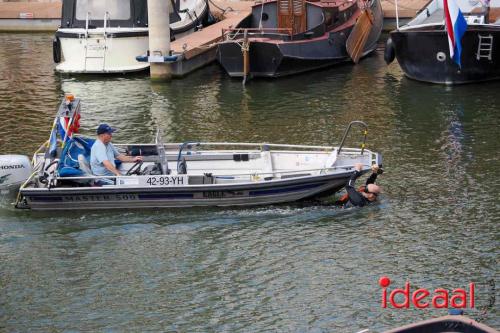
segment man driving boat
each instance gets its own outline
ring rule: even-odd
[[[142,156],[127,156],[118,152],[111,142],[113,133],[117,129],[112,128],[107,124],[100,124],[97,129],[97,138],[91,149],[90,160],[91,170],[94,175],[99,176],[121,176],[121,172],[116,168],[115,159],[124,162],[135,162],[142,161]]]

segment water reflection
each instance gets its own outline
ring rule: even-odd
[[[477,308],[468,314],[498,328],[498,309],[490,306],[492,281],[497,281],[499,200],[494,189],[499,188],[500,155],[496,151],[500,121],[500,83],[452,87],[423,84],[405,78],[396,63],[384,65],[381,51],[354,66],[347,65],[280,80],[256,80],[243,87],[240,80],[229,79],[217,65],[209,66],[181,80],[165,84],[152,84],[146,74],[122,77],[72,77],[55,75],[51,58],[51,35],[0,35],[0,115],[0,153],[30,154],[47,136],[59,98],[70,92],[83,99],[82,134],[93,135],[98,122],[108,122],[119,128],[115,141],[152,142],[157,127],[163,131],[165,140],[242,141],[317,144],[337,143],[348,121],[360,119],[369,123],[368,147],[383,153],[386,171],[379,181],[385,190],[379,205],[357,210],[340,211],[327,206],[289,205],[243,209],[180,209],[96,212],[21,212],[0,207],[0,327],[7,331],[103,331],[107,330],[156,331],[357,331],[370,327],[374,332],[443,313],[437,310],[421,311],[395,311],[380,309],[378,278],[388,274],[397,286],[407,282],[430,289],[440,287],[451,289],[477,282]],[[358,146],[359,133],[354,133],[347,144]],[[39,57],[30,56],[36,47]]]

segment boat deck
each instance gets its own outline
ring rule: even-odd
[[[233,8],[233,11],[227,11],[224,15],[226,19],[204,28],[201,30],[178,39],[171,43],[171,49],[174,54],[182,54],[185,59],[190,59],[204,52],[216,47],[216,43],[222,39],[222,30],[234,27],[237,25],[251,13],[251,6],[254,2],[239,2],[238,10]],[[230,6],[221,6],[219,7],[226,8]],[[220,0],[218,3],[222,3]],[[235,5],[231,5],[232,8]]]
[[[444,10],[442,9],[437,9],[437,10],[433,12],[430,16],[421,21],[417,22],[416,22],[413,24],[409,23],[408,25],[412,25],[431,24],[436,24],[443,23],[444,25]]]
[[[415,16],[418,12],[428,4],[429,0],[398,0],[398,10],[399,18],[411,18]],[[396,17],[396,13],[395,0],[381,0],[381,4],[383,9],[384,14],[384,18],[388,19],[392,19]]]
[[[222,20],[201,30],[178,39],[171,43],[171,50],[173,54],[181,55],[180,59],[169,64],[171,73],[173,77],[182,77],[197,69],[215,61],[217,48],[217,43],[222,40],[222,30],[237,26],[243,20],[251,14],[252,1],[241,1],[235,2],[218,0],[214,0],[217,7],[213,6],[210,7],[213,14],[218,17],[223,16]]]

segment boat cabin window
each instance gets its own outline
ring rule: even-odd
[[[327,27],[329,27],[337,25],[339,21],[338,9],[336,8],[325,8],[323,12],[324,14],[325,19],[324,22]]]
[[[113,20],[129,20],[131,16],[130,0],[77,0],[76,5],[76,19],[78,20],[85,21],[87,17],[87,13],[89,13],[89,20],[103,20],[105,13],[108,11],[109,15],[108,19]]]

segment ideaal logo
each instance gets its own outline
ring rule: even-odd
[[[448,308],[450,307],[460,309],[475,307],[475,283],[469,283],[468,290],[461,288],[453,289],[451,292],[442,288],[438,288],[431,292],[427,289],[421,288],[412,291],[410,282],[406,282],[404,288],[396,288],[389,292],[388,289],[391,283],[388,277],[384,276],[379,279],[379,284],[382,288],[382,308],[387,308],[389,303],[395,308],[400,309],[404,308],[408,309],[412,303],[415,308],[421,309],[430,307],[437,308]]]

